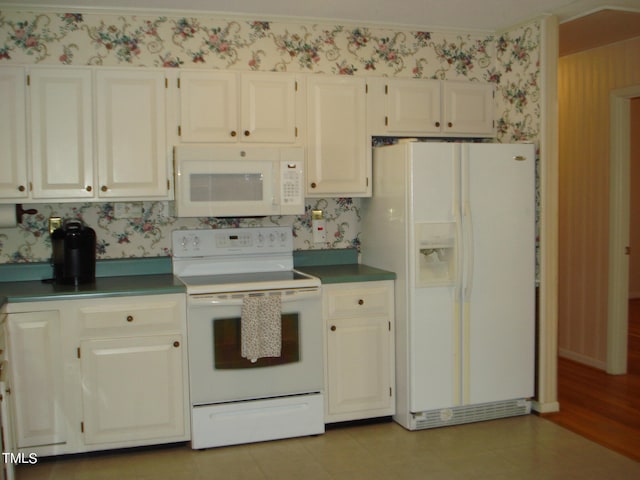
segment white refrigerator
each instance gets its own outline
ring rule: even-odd
[[[361,262],[396,272],[395,298],[396,302],[396,422],[411,430],[458,424],[530,413],[530,398],[534,395],[535,302],[535,150],[532,144],[494,144],[439,142],[409,142],[374,148],[373,197],[362,201]]]

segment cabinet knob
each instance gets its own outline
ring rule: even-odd
[[[231,131],[230,134],[231,137],[235,137],[237,136],[237,132],[235,131]]]
[[[364,304],[364,300],[363,299],[359,299],[358,302],[359,305],[363,305]]]
[[[251,132],[249,130],[245,130],[244,132],[244,136],[248,137],[249,135],[250,137]]]
[[[452,122],[448,122],[447,125],[450,129],[453,125]]]
[[[337,326],[333,325],[330,327],[331,331],[336,331],[336,327]]]
[[[310,188],[316,188],[317,186],[318,185],[314,182],[312,182],[310,186],[312,187]]]
[[[134,319],[135,318],[131,315],[128,315],[126,318],[127,322],[132,322]]]
[[[107,192],[108,191],[108,187],[105,185],[104,184],[101,188],[102,193],[103,192]]]
[[[18,191],[23,192],[27,189],[26,188],[24,185],[20,185],[19,187],[18,185]]]
[[[178,341],[174,341],[173,344],[174,347],[177,348],[180,346],[180,342]]]
[[[86,190],[87,192],[91,192],[92,190],[92,186],[88,185],[90,186],[86,186]]]
[[[438,120],[436,123],[435,121],[435,126],[438,127],[440,127],[440,123]]]

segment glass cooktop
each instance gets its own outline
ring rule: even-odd
[[[208,285],[217,286],[229,284],[256,283],[276,282],[305,280],[311,277],[296,271],[272,271],[270,272],[259,272],[241,273],[227,274],[203,275],[180,277],[180,280],[187,285],[192,286],[204,286]]]

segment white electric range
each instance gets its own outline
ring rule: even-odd
[[[293,235],[289,226],[199,230],[178,230],[173,232],[173,273],[186,285],[190,391],[192,410],[192,448],[196,449],[324,433],[322,326],[320,280],[293,269]],[[278,324],[281,347],[278,354],[252,359],[243,357],[243,305],[260,297],[265,298],[276,296],[280,311]]]

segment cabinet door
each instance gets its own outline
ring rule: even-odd
[[[168,171],[167,167],[168,157],[166,144],[165,81],[164,73],[157,71],[116,70],[96,70],[97,124],[97,137],[98,141],[97,156],[99,171],[99,197],[108,198],[122,197],[127,198],[165,199],[169,197]]]
[[[91,69],[62,68],[31,68],[29,74],[30,79],[31,145],[33,190],[32,195],[34,199],[62,198],[90,198],[94,197],[93,184],[93,133],[92,78]]]
[[[307,79],[308,142],[307,161],[307,196],[370,196],[371,188],[369,180],[371,167],[370,147],[366,130],[366,81],[362,78],[314,75]]]
[[[354,318],[330,320],[327,336],[328,386],[328,411],[332,414],[338,414],[357,411],[366,412],[372,410],[389,408],[392,397],[389,363],[390,350],[389,339],[390,328],[388,319],[377,317],[358,317]]]
[[[10,416],[9,395],[10,390],[7,384],[4,380],[0,380],[0,428],[2,452],[5,453],[17,454],[13,438],[12,425]],[[3,459],[0,475],[0,479],[5,480],[14,480],[15,475],[13,462]],[[3,365],[4,369],[7,367]]]
[[[387,134],[416,134],[437,133],[441,131],[440,104],[440,81],[436,80],[390,80],[387,85],[386,100],[386,120]]]
[[[472,134],[485,135],[494,133],[494,89],[492,84],[471,82],[443,81],[443,132],[449,134]]]
[[[1,67],[0,72],[0,199],[20,199],[28,197],[26,143],[26,104],[25,89],[26,77],[24,67]]]
[[[326,391],[327,401],[325,422],[342,421],[390,415],[395,412],[394,380],[393,287],[392,281],[328,285],[323,287],[323,309],[325,317],[326,361]]]
[[[151,439],[162,441],[168,438],[183,436],[185,432],[184,411],[184,393],[185,389],[182,364],[182,336],[178,334],[92,340],[81,342],[81,361],[83,388],[84,422],[84,438],[86,444],[133,441]]]
[[[13,379],[12,392],[15,411],[14,428],[18,448],[48,445],[65,442],[67,437],[66,422],[63,413],[63,373],[61,353],[60,317],[58,310],[28,313],[13,313],[8,315],[8,340],[9,362]]]
[[[181,121],[180,133],[182,142],[238,142],[238,107],[237,74],[229,72],[181,72],[180,77],[180,110]]]
[[[256,73],[242,74],[241,79],[241,138],[243,142],[294,143],[296,139],[296,76],[283,73]]]

